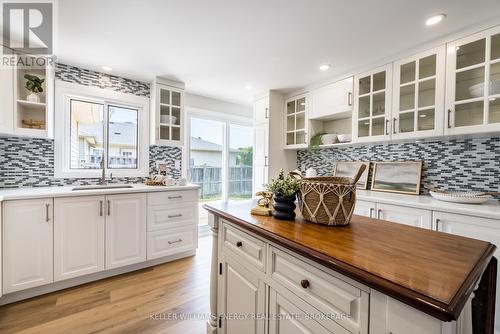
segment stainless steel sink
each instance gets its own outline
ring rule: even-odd
[[[72,191],[89,190],[95,190],[118,189],[133,188],[133,186],[132,185],[120,184],[110,184],[106,185],[97,185],[81,186],[72,188]]]

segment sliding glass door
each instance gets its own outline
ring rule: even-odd
[[[200,205],[214,201],[239,200],[250,199],[252,195],[253,136],[253,127],[224,120],[210,119],[206,117],[190,116],[189,161],[188,177],[190,182],[200,186]],[[206,211],[200,208],[200,225],[207,225]]]

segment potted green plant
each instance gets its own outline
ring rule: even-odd
[[[35,75],[29,74],[25,74],[24,77],[26,79],[25,88],[31,93],[27,96],[27,100],[31,102],[40,102],[40,99],[39,94],[43,92],[43,83],[46,80]]]
[[[326,134],[326,132],[322,132],[324,131],[320,132],[311,137],[308,149],[310,150],[314,150],[319,149],[319,147],[322,143],[322,139],[321,137]]]
[[[266,190],[273,193],[273,216],[278,219],[289,220],[295,220],[295,212],[296,204],[295,206],[296,195],[300,187],[299,180],[290,175],[285,175],[285,174],[282,168],[277,177],[272,179],[269,183],[265,185]]]

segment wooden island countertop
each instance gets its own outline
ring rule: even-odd
[[[299,212],[295,221],[284,221],[269,217],[250,215],[250,209],[255,206],[254,200],[241,202],[222,202],[204,205],[205,209],[217,216],[221,217],[252,233],[289,249],[316,262],[435,317],[444,321],[456,320],[474,288],[491,262],[496,265],[496,259],[492,257],[496,247],[492,243],[419,228],[355,215],[347,227],[334,227],[309,223],[303,220]]]

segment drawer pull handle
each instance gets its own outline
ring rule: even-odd
[[[301,280],[300,285],[301,283],[302,288],[307,289],[310,285],[309,281],[307,280]]]
[[[168,241],[168,244],[173,244],[178,243],[183,241],[183,240],[179,238],[178,240],[172,241]]]
[[[182,217],[182,214],[178,214],[174,215],[168,215],[168,218],[175,218]]]
[[[168,199],[181,199],[182,197],[182,195],[177,195],[179,196],[168,196]]]
[[[240,241],[238,241],[237,240],[236,245],[238,248],[243,246],[242,242]]]

